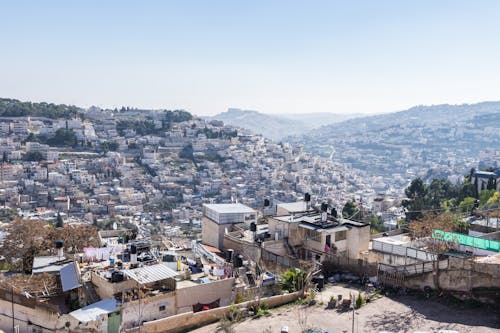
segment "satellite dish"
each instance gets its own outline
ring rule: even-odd
[[[113,226],[113,230],[117,230],[117,224],[118,223],[114,222],[112,228]]]

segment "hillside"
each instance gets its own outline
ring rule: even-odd
[[[53,118],[53,119],[60,118],[68,118],[73,117],[78,113],[83,110],[75,106],[71,106],[62,104],[57,104],[41,102],[40,103],[28,102],[24,102],[14,99],[0,98],[0,117],[18,117],[31,116]]]
[[[288,136],[300,135],[326,124],[330,124],[337,123],[357,116],[359,115],[345,115],[330,113],[291,114],[266,114],[255,111],[238,109],[229,107],[228,111],[219,114],[208,118],[220,120],[227,124],[244,128],[273,140],[279,141]]]
[[[289,138],[293,142],[303,143],[306,150],[322,156],[330,157],[338,161],[352,164],[356,168],[367,171],[372,174],[388,177],[411,177],[425,169],[433,170],[428,176],[447,176],[457,172],[461,173],[478,158],[481,151],[500,148],[500,102],[486,102],[475,104],[451,105],[417,106],[404,111],[367,117],[362,117],[335,124],[327,125],[301,136]]]

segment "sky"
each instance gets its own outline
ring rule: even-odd
[[[198,115],[213,115],[234,107],[270,113],[298,113],[321,112],[350,113],[375,113],[399,111],[415,105],[456,104],[500,100],[500,1],[422,0],[311,1],[275,0],[249,1],[111,1],[88,0],[84,1],[50,0],[42,1],[6,0],[0,2],[0,97],[88,106],[184,109]]]

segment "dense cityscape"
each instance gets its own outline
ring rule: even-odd
[[[500,49],[500,2],[496,1],[251,1],[17,1],[0,1],[0,196],[0,333],[500,333]]]

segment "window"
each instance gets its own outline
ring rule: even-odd
[[[160,305],[159,307],[159,311],[165,311],[166,310],[166,306],[164,305]]]
[[[312,230],[306,229],[306,236],[305,234],[306,240],[310,240],[320,242],[321,240],[321,235],[319,232]]]
[[[345,230],[343,231],[339,231],[335,233],[335,241],[347,240],[346,239],[346,232]]]

